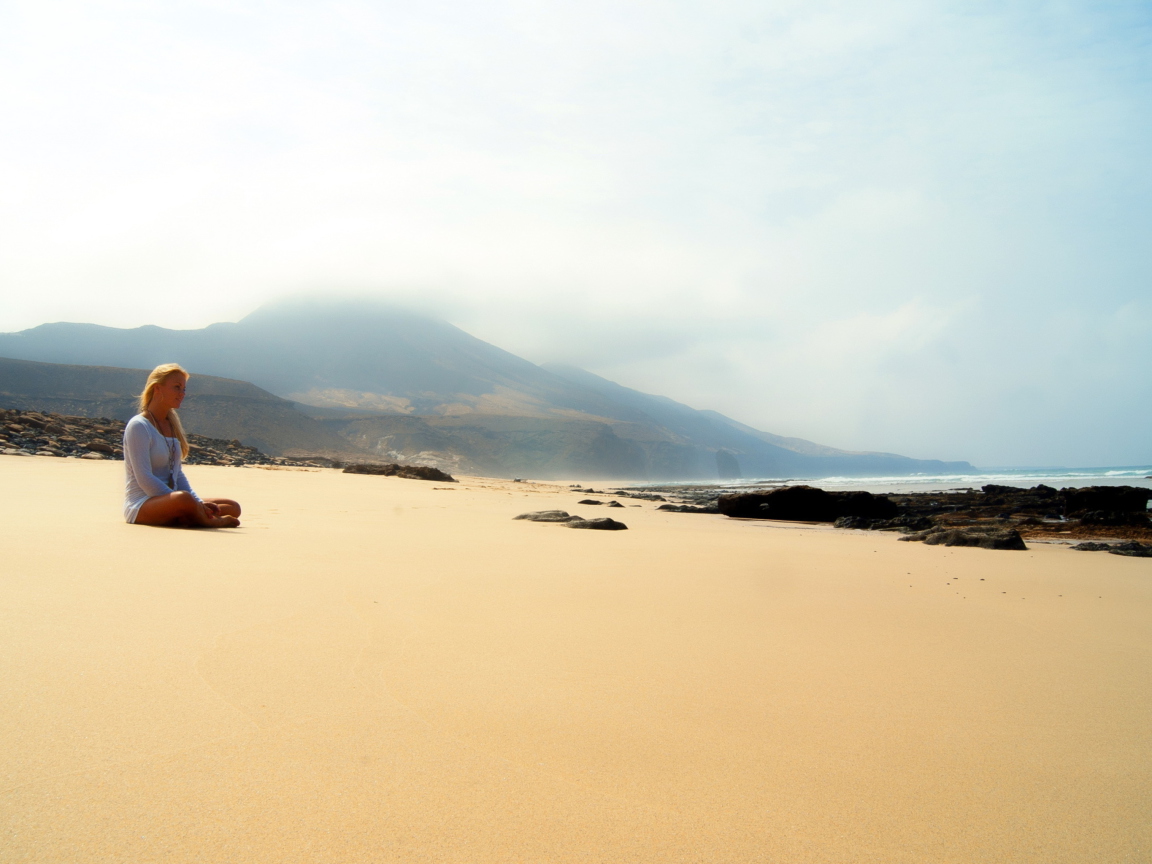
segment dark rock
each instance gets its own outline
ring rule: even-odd
[[[663,504],[655,509],[662,511],[684,513],[698,513],[717,514],[721,512],[718,507],[713,505],[707,506],[703,506],[668,504]]]
[[[1119,544],[1118,547],[1108,550],[1110,554],[1132,557],[1148,557],[1152,558],[1152,545],[1146,544],[1139,544],[1134,543]]]
[[[828,492],[808,486],[797,486],[778,489],[765,493],[744,493],[722,494],[718,501],[719,510],[729,517],[744,518],[761,518],[794,519],[802,521],[834,521],[840,514],[836,513],[834,499]]]
[[[598,530],[627,530],[627,526],[624,523],[605,517],[603,518],[596,518],[588,520],[578,519],[566,522],[566,526],[570,528]]]
[[[585,505],[600,505],[604,503],[604,502],[598,500],[590,499],[584,499],[580,501],[579,500],[578,504]]]
[[[1064,501],[1064,511],[1067,516],[1096,511],[1115,512],[1130,512],[1145,513],[1149,499],[1152,498],[1152,490],[1143,487],[1121,486],[1095,486],[1079,488],[1066,488],[1059,491]]]
[[[1070,548],[1075,551],[1102,551],[1114,554],[1135,557],[1152,557],[1152,544],[1144,544],[1134,541],[1120,543],[1086,542],[1080,543]]]
[[[927,545],[966,546],[990,549],[1015,550],[1028,550],[1018,531],[1011,529],[981,530],[973,528],[956,528],[954,529],[937,529],[911,534],[898,539],[905,541],[922,541]]]
[[[87,450],[102,453],[108,455],[112,455],[114,452],[114,448],[110,445],[102,441],[96,440],[87,442],[84,446]]]
[[[1018,493],[1025,490],[1020,487],[1007,486],[994,484],[987,484],[980,488],[982,492],[987,495],[1001,495]]]
[[[731,517],[818,522],[833,522],[841,516],[857,516],[878,519],[893,518],[899,514],[899,508],[887,498],[866,492],[830,492],[804,485],[779,488],[765,493],[741,493],[720,495],[718,502],[719,511]]]
[[[934,524],[931,518],[922,516],[910,515],[902,515],[888,520],[882,520],[874,526],[879,530],[898,530],[915,531],[930,530]]]
[[[537,522],[567,522],[580,519],[580,517],[569,515],[566,511],[560,510],[546,510],[524,513],[512,518],[515,520],[525,520]]]
[[[841,528],[863,530],[881,530],[915,532],[930,530],[934,525],[932,519],[924,516],[908,515],[902,515],[889,519],[871,519],[867,517],[853,516],[846,516],[837,518],[834,523],[834,527]]]
[[[899,515],[899,507],[885,496],[880,496],[864,491],[830,493],[837,499],[838,515],[852,515],[873,518],[893,518]]]
[[[394,463],[388,464],[359,463],[349,465],[343,469],[343,473],[372,475],[379,476],[392,476],[409,479],[429,480],[439,482],[457,482],[453,477],[438,469],[427,466],[405,466]]]
[[[607,504],[608,507],[623,508],[624,505],[621,504],[617,501],[612,501]]]

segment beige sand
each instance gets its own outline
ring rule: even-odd
[[[1043,546],[1026,553],[928,547],[877,535],[655,512],[654,505],[609,511],[633,530],[611,534],[510,520],[518,512],[557,506],[587,515],[608,515],[561,488],[472,479],[458,486],[325,472],[190,468],[200,492],[238,496],[247,508],[242,529],[216,532],[135,527],[120,522],[121,464],[0,456],[0,861],[155,862],[1144,862],[1152,860],[1152,562]]]

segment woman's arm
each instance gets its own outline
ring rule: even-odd
[[[146,425],[148,421],[134,422],[130,421],[125,428],[124,437],[124,458],[127,467],[142,490],[150,497],[168,494],[172,491],[166,484],[152,473],[150,453],[151,441],[151,429]]]

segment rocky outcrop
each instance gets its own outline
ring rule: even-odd
[[[696,513],[717,514],[721,512],[719,508],[715,505],[701,506],[697,506],[685,504],[664,504],[655,509],[662,511],[682,513]]]
[[[878,503],[885,515],[838,515],[833,522],[839,528],[909,532],[921,532],[933,528],[1017,529],[1025,539],[1090,540],[1103,538],[1152,542],[1152,524],[1141,511],[1089,511],[1072,518],[1064,516],[1064,496],[1061,491],[1043,484],[1028,488],[989,484],[982,488],[869,496],[865,493],[843,493],[818,490],[805,494],[806,502],[817,502],[824,512],[791,512],[791,518],[824,516],[841,508],[867,514]],[[611,493],[622,496],[661,495],[674,505],[673,512],[712,513],[723,498],[722,513],[750,518],[766,518],[760,506],[778,496],[801,494],[790,490],[802,487],[773,486],[734,493],[716,485],[671,484],[660,486],[631,487]]]
[[[1063,500],[1064,516],[1077,516],[1090,512],[1146,514],[1147,505],[1152,495],[1152,490],[1143,487],[1123,486],[1094,486],[1079,488],[1067,488],[1060,490],[1060,496]]]
[[[106,417],[80,417],[43,412],[0,409],[0,453],[93,459],[122,459],[122,443],[124,422]],[[184,464],[229,466],[254,465],[312,465],[312,462],[271,457],[236,440],[217,439],[189,433],[190,453]]]
[[[1024,488],[989,484],[979,490],[969,489],[907,494],[893,494],[889,498],[901,508],[901,519],[927,519],[937,528],[1015,528],[1026,538],[1048,538],[1056,540],[1090,540],[1106,538],[1140,541],[1152,540],[1152,526],[1143,507],[1152,490],[1138,487],[1093,487],[1057,490],[1046,485]],[[1101,505],[1111,509],[1075,510],[1066,513],[1067,508]]]
[[[910,515],[901,515],[890,519],[875,519],[859,516],[847,516],[836,519],[834,523],[835,527],[848,529],[915,532],[924,531],[932,528],[934,524],[930,518],[924,516]]]
[[[1131,557],[1152,557],[1152,544],[1145,544],[1133,541],[1119,543],[1085,542],[1070,547],[1076,551],[1104,551],[1113,554]]]
[[[790,486],[763,492],[744,493],[721,495],[718,502],[719,511],[730,517],[815,522],[833,522],[840,517],[849,516],[866,517],[872,519],[885,519],[899,516],[899,508],[887,498],[866,492],[831,492],[808,486]]]
[[[401,465],[396,463],[384,464],[364,463],[350,464],[343,469],[343,473],[400,477],[398,478],[425,480],[440,482],[458,482],[450,475],[436,468],[425,466]]]
[[[923,541],[926,545],[967,546],[989,549],[1014,550],[1026,550],[1027,548],[1019,532],[1013,529],[985,530],[974,528],[957,528],[953,529],[934,529],[897,538],[903,541]]]

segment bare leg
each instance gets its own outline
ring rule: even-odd
[[[235,516],[212,513],[187,492],[179,491],[150,498],[142,505],[134,524],[161,526],[178,525],[208,527],[237,527],[240,523]]]
[[[216,497],[210,497],[201,499],[206,503],[211,503],[217,505],[220,515],[232,516],[238,518],[241,514],[241,508],[239,503],[232,499]]]

